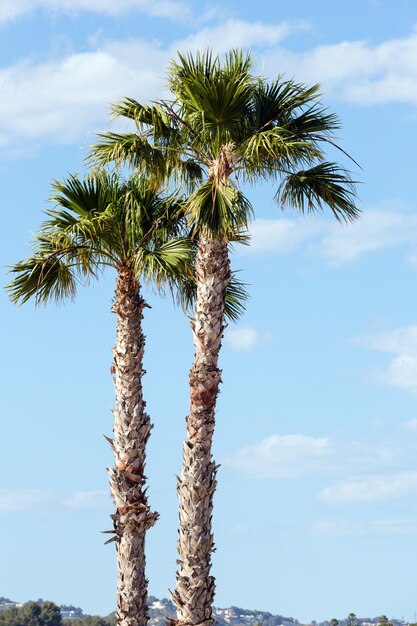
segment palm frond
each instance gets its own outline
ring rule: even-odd
[[[155,178],[163,178],[166,168],[163,153],[158,149],[151,146],[147,137],[134,133],[121,133],[107,132],[98,134],[100,141],[90,146],[90,153],[86,160],[92,165],[101,167],[113,163],[117,166],[127,164],[134,168],[145,169],[149,172],[155,172]]]
[[[246,310],[246,304],[249,299],[249,295],[246,288],[247,284],[237,279],[234,273],[226,289],[225,312],[226,318],[233,322],[237,322]]]
[[[75,221],[80,217],[89,217],[94,213],[103,212],[110,199],[108,191],[112,186],[117,185],[117,177],[101,172],[99,175],[91,176],[81,179],[75,175],[71,175],[63,181],[53,181],[52,187],[53,191],[50,196],[49,200],[59,206],[61,211],[65,208],[72,213],[63,215],[63,223],[67,218],[68,224]]]
[[[250,119],[251,127],[251,132],[260,132],[268,129],[275,125],[285,125],[286,120],[291,119],[299,115],[302,111],[310,109],[315,106],[320,95],[320,86],[316,84],[309,87],[303,84],[297,83],[293,80],[285,80],[280,75],[274,82],[268,83],[263,79],[258,80],[252,91],[252,114]]]
[[[49,200],[54,203],[54,207],[46,211],[48,218],[41,226],[41,233],[47,237],[51,245],[56,248],[63,247],[80,246],[84,249],[93,249],[117,263],[123,253],[122,236],[119,225],[115,220],[115,210],[123,193],[123,185],[118,175],[100,171],[81,179],[74,175],[70,176],[62,182],[54,180],[52,193]],[[100,258],[97,263],[102,263]]]
[[[283,127],[278,126],[271,129],[253,134],[241,149],[241,161],[237,168],[238,172],[242,171],[245,179],[251,180],[255,177],[276,177],[283,169],[287,169],[297,164],[311,164],[314,160],[321,159],[323,155],[321,150],[316,143],[302,137],[298,137]]]
[[[133,259],[135,274],[142,276],[147,283],[155,285],[160,292],[166,284],[172,290],[176,288],[187,275],[189,273],[193,258],[193,245],[191,241],[185,238],[175,238],[151,248],[149,247],[142,247],[138,249]]]
[[[218,56],[213,56],[209,50],[201,54],[184,56],[179,54],[179,60],[171,63],[169,85],[178,105],[181,116],[190,129],[190,145],[195,148],[210,145],[213,156],[222,145],[231,141],[236,132],[250,113],[250,101],[253,78],[250,73],[251,63],[250,55],[244,56],[240,51],[230,51],[223,65]]]
[[[310,169],[288,174],[279,187],[276,196],[282,207],[290,206],[297,209],[303,213],[321,210],[328,206],[338,221],[352,221],[358,217],[360,212],[355,203],[356,194],[355,189],[355,183],[352,179],[349,172],[334,163],[323,162]]]
[[[113,104],[111,108],[112,115],[115,117],[124,117],[132,120],[139,124],[139,123],[147,125],[152,124],[153,118],[153,113],[152,106],[140,103],[136,100],[127,96],[120,101]]]
[[[219,183],[213,179],[205,182],[191,195],[186,203],[185,209],[189,217],[191,227],[195,235],[204,232],[219,238],[234,239],[237,233],[246,228],[249,220],[253,213],[253,209],[249,201],[242,192],[231,185],[230,181],[226,184]]]
[[[307,139],[314,141],[322,141],[329,137],[332,132],[340,127],[340,121],[338,116],[333,113],[327,113],[325,108],[316,104],[303,111],[296,115],[288,116],[283,121],[283,127],[295,137]]]
[[[58,255],[43,256],[38,254],[14,265],[9,272],[16,275],[6,286],[10,300],[16,304],[23,304],[33,297],[37,305],[53,300],[57,302],[66,298],[75,298],[77,283],[77,275],[76,268],[71,265],[66,258]]]

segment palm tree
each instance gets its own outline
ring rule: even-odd
[[[309,87],[281,77],[271,83],[252,74],[252,60],[238,51],[231,51],[223,61],[210,53],[182,56],[171,64],[168,84],[172,94],[172,100],[160,100],[151,105],[144,105],[128,97],[113,107],[114,114],[134,121],[137,131],[125,134],[108,132],[100,134],[98,143],[92,147],[91,159],[98,165],[114,162],[149,171],[157,181],[167,177],[187,184],[189,192],[186,208],[194,236],[198,241],[195,275],[197,286],[194,316],[192,324],[195,354],[190,376],[190,412],[187,418],[187,436],[184,444],[182,472],[178,482],[179,524],[177,586],[173,594],[179,625],[210,625],[214,623],[212,612],[215,584],[211,573],[211,556],[214,546],[211,524],[216,477],[216,467],[211,451],[215,420],[215,409],[221,376],[218,360],[225,323],[225,298],[231,275],[228,242],[246,229],[253,211],[250,202],[239,187],[241,181],[252,183],[266,179],[279,180],[275,199],[282,207],[291,206],[301,212],[315,212],[328,206],[338,221],[350,221],[358,216],[353,182],[349,173],[337,163],[325,161],[325,148],[339,149],[333,133],[340,126],[337,116],[326,111],[320,103],[319,85]]]
[[[357,625],[357,617],[355,613],[351,612],[347,617],[347,621],[348,621],[350,626],[353,626]]]
[[[16,264],[11,271],[16,275],[8,286],[11,299],[16,303],[23,303],[33,297],[37,304],[74,297],[78,283],[97,277],[100,271],[109,266],[117,270],[117,280],[113,308],[117,321],[117,335],[112,368],[116,400],[114,411],[114,438],[109,440],[114,451],[115,465],[109,471],[111,493],[117,510],[111,517],[114,525],[110,541],[115,541],[118,567],[117,620],[121,626],[145,626],[147,622],[147,581],[145,575],[145,534],[159,516],[149,508],[145,485],[145,449],[152,427],[142,392],[142,363],[145,339],[142,329],[143,312],[147,305],[141,294],[141,282],[152,282],[161,290],[165,284],[174,288],[190,259],[191,246],[187,240],[180,237],[181,223],[177,216],[178,204],[173,196],[162,197],[145,178],[136,176],[125,182],[117,176],[101,173],[81,180],[75,176],[54,184],[52,198],[56,206],[47,213],[48,217],[34,241],[34,249],[31,257]]]

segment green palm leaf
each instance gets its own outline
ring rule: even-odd
[[[350,174],[334,163],[324,162],[312,168],[289,174],[282,182],[276,196],[282,207],[291,206],[299,210],[303,213],[324,210],[325,206],[329,207],[338,221],[351,221],[357,218],[360,212],[355,203],[355,189]]]
[[[23,304],[33,297],[37,305],[53,300],[59,301],[65,298],[75,298],[77,283],[77,272],[67,258],[57,255],[43,256],[39,254],[14,265],[10,272],[17,275],[7,286],[10,299],[16,304]]]
[[[136,273],[141,274],[145,281],[149,283],[154,283],[159,290],[163,290],[164,285],[168,285],[171,290],[182,288],[182,280],[187,281],[187,275],[190,270],[189,266],[192,255],[192,244],[190,240],[184,239],[173,239],[152,248],[140,248],[135,255],[133,261]]]
[[[191,226],[195,235],[202,231],[209,233],[213,236],[233,240],[241,230],[247,227],[248,221],[253,212],[251,205],[242,192],[232,186],[230,182],[222,184],[214,180],[209,180],[204,183],[191,195],[186,204],[186,210],[189,215]]]
[[[47,218],[40,227],[39,235],[34,238],[32,256],[12,267],[11,272],[14,276],[8,286],[10,297],[15,303],[22,303],[33,297],[37,303],[63,299],[75,295],[77,285],[97,277],[99,271],[109,265],[118,269],[124,266],[133,266],[138,279],[153,282],[160,290],[166,282],[172,289],[181,287],[181,277],[188,273],[193,256],[191,241],[185,237],[184,205],[177,193],[161,195],[150,180],[143,176],[135,176],[124,182],[118,175],[102,171],[82,179],[72,176],[62,182],[54,181],[51,199],[55,206],[46,212]]]

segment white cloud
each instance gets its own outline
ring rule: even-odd
[[[0,490],[0,511],[16,511],[31,510],[49,507],[54,500],[53,493],[51,492],[39,490],[32,490],[12,491]]]
[[[379,374],[378,378],[381,383],[400,388],[413,393],[417,393],[417,325],[410,325],[410,326],[382,333],[377,333],[356,338],[354,341],[357,345],[361,345],[376,350],[397,354],[390,362],[386,368]]]
[[[330,445],[330,439],[322,437],[312,437],[299,434],[287,435],[277,435],[269,436],[258,444],[238,450],[234,455],[227,459],[222,463],[258,477],[272,477],[277,478],[301,476],[305,473],[307,467],[315,466],[321,466],[325,463],[329,453]]]
[[[109,504],[109,497],[106,491],[79,491],[62,495],[51,491],[41,490],[0,490],[0,512],[7,512],[31,510],[56,509],[62,508],[67,509],[77,509],[81,510],[93,508],[100,508]]]
[[[251,239],[250,246],[244,246],[239,249],[240,255],[245,255],[275,253],[282,254],[291,252],[320,235],[325,227],[321,220],[306,218],[290,219],[283,218],[279,219],[258,219],[251,223],[249,230]]]
[[[417,419],[412,419],[407,421],[403,424],[402,429],[406,431],[417,431]]]
[[[358,221],[348,226],[333,224],[329,232],[324,237],[321,243],[321,251],[331,264],[340,265],[355,261],[365,254],[379,250],[407,245],[413,245],[417,243],[417,215],[393,210],[365,210]]]
[[[240,351],[248,351],[264,343],[272,341],[273,337],[272,333],[259,333],[256,329],[249,327],[241,327],[227,332],[225,336],[225,341],[233,350]]]
[[[234,48],[247,48],[273,46],[277,44],[294,32],[306,29],[306,24],[299,22],[282,22],[278,24],[267,24],[259,22],[250,22],[239,19],[229,19],[217,25],[207,27],[174,44],[171,48],[193,52],[210,48],[215,49],[217,53],[222,53]]]
[[[410,325],[410,326],[390,331],[371,334],[359,337],[354,340],[356,344],[380,351],[401,354],[407,354],[417,356],[417,325]]]
[[[110,496],[106,491],[98,490],[93,491],[79,491],[71,493],[61,499],[61,501],[63,506],[73,509],[91,509],[100,508],[109,504],[110,502]]]
[[[340,475],[385,471],[398,468],[399,460],[405,462],[406,453],[404,448],[399,449],[395,443],[380,445],[370,445],[355,441],[345,443],[331,440],[327,437],[313,437],[300,434],[284,435],[275,434],[256,444],[238,450],[223,461],[223,464],[258,478],[289,478],[316,475]]]
[[[342,504],[384,501],[417,495],[417,471],[405,471],[392,474],[360,477],[347,480],[325,488],[319,493],[318,498],[327,504]]]
[[[415,87],[417,80],[417,33],[414,29],[410,34],[404,37],[385,41],[377,45],[372,45],[366,41],[346,41],[330,45],[323,45],[301,53],[294,53],[282,48],[268,51],[265,62],[265,66],[269,74],[273,75],[285,68],[286,74],[308,82],[319,82],[323,85],[324,91],[360,105],[367,105],[385,102],[399,102],[417,104],[417,93]]]
[[[348,536],[377,535],[398,535],[413,534],[417,533],[417,520],[411,519],[391,519],[389,520],[378,520],[367,522],[337,521],[327,522],[319,522],[310,526],[310,531],[313,535],[329,537]]]
[[[381,374],[381,382],[391,386],[395,387],[417,394],[417,356],[412,356],[406,354],[395,357],[389,364],[385,372]]]
[[[394,209],[364,209],[359,221],[349,224],[340,224],[331,219],[324,219],[317,216],[291,219],[285,218],[255,220],[250,226],[251,244],[238,249],[241,256],[268,254],[285,254],[293,252],[303,247],[311,254],[323,257],[329,266],[337,267],[358,261],[364,255],[391,248],[413,246],[417,244],[417,214]]]
[[[110,0],[20,0],[17,2],[13,0],[2,0],[0,4],[0,23],[10,21],[40,9],[56,12],[63,12],[74,13],[84,11],[104,13],[113,16],[130,12],[128,11],[138,10],[155,17],[165,17],[175,19],[175,20],[188,18],[191,12],[188,4],[179,0],[117,0],[117,2]]]
[[[46,140],[56,143],[73,142],[99,122],[103,123],[108,116],[110,102],[129,94],[135,84],[135,95],[142,100],[150,99],[160,85],[159,68],[165,64],[166,55],[156,47],[135,41],[123,43],[107,43],[94,52],[73,54],[60,60],[36,65],[29,62],[19,63],[11,68],[0,70],[0,91],[2,95],[0,103],[0,143],[9,143]]]

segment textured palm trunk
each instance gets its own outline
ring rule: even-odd
[[[146,626],[148,620],[147,599],[147,580],[145,576],[145,532],[156,522],[157,514],[150,511],[146,495],[144,470],[145,462],[145,450],[152,425],[146,412],[142,392],[142,363],[145,339],[141,327],[145,302],[140,296],[138,283],[130,267],[121,267],[119,272],[113,307],[117,320],[117,336],[114,357],[113,367],[116,402],[114,410],[114,439],[112,443],[115,456],[115,466],[109,470],[110,489],[116,506],[116,513],[112,516],[114,527],[118,570],[117,591],[117,622],[119,626]]]
[[[224,328],[224,316],[226,289],[230,279],[230,270],[227,243],[202,236],[199,243],[196,267],[197,291],[194,320],[191,325],[193,333],[195,352],[194,361],[190,374],[190,413],[187,419],[187,437],[183,446],[183,465],[177,488],[179,503],[178,559],[177,581],[173,599],[177,609],[177,624],[197,626],[201,625],[210,626],[215,623],[212,614],[215,586],[214,578],[210,575],[211,565],[211,555],[214,549],[212,526],[213,496],[216,486],[216,467],[211,451],[215,419],[215,405],[222,373],[218,368],[218,359]]]

